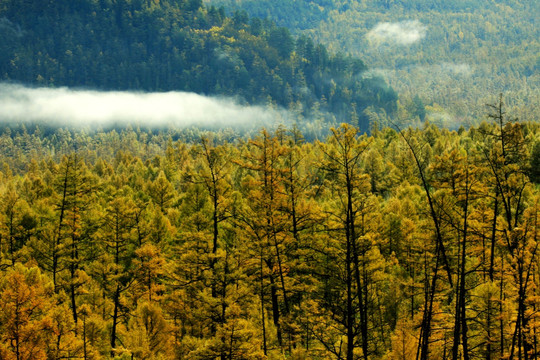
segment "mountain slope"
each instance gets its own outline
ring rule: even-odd
[[[500,92],[504,93],[511,113],[525,120],[536,120],[540,114],[540,31],[536,24],[540,8],[539,1],[493,0],[426,1],[422,0],[285,0],[277,2],[269,0],[208,0],[209,3],[247,11],[250,15],[268,17],[282,26],[290,27],[293,34],[303,34],[327,45],[330,50],[339,51],[361,57],[369,67],[388,80],[400,95],[400,100],[404,108],[409,107],[415,97],[421,98],[435,118],[451,118],[461,121],[477,121],[485,111],[484,103],[493,103]],[[417,35],[417,38],[405,38],[409,35]],[[296,9],[304,9],[299,15]]]
[[[361,117],[364,109],[371,107],[389,112],[395,111],[397,96],[381,79],[359,76],[367,70],[362,61],[354,58],[331,54],[323,47],[303,38],[296,41],[285,28],[279,28],[272,22],[249,18],[243,13],[237,13],[230,17],[225,16],[224,11],[204,6],[200,0],[161,1],[125,0],[36,0],[24,2],[13,0],[0,0],[0,37],[7,40],[0,45],[0,78],[4,80],[54,86],[91,87],[101,89],[159,91],[181,90],[207,94],[237,96],[251,103],[272,103],[299,111],[305,116],[311,116],[310,110],[314,108],[342,121],[356,120],[355,112],[359,114],[359,126],[368,130],[367,116]]]

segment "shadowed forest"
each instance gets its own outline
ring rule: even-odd
[[[207,4],[224,5],[227,12],[245,11],[251,16],[271,19],[281,26],[287,27],[293,35],[306,37],[325,45],[330,52],[349,54],[360,57],[367,66],[368,72],[377,74],[386,80],[399,94],[399,109],[405,112],[421,99],[431,120],[444,126],[458,128],[460,123],[477,125],[483,116],[484,104],[492,102],[491,96],[502,92],[509,97],[507,104],[509,110],[520,119],[536,120],[540,114],[540,41],[540,34],[537,24],[540,4],[536,1],[498,0],[456,0],[452,1],[408,0],[204,0]],[[399,118],[403,120],[408,117],[400,113]]]

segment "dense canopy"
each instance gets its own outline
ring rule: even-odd
[[[227,141],[219,134],[133,130],[92,132],[59,130],[47,135],[37,128],[4,131],[0,138],[0,352],[3,359],[109,358],[128,359],[404,359],[419,355],[421,359],[504,358],[531,359],[538,355],[539,228],[540,200],[538,171],[540,136],[539,123],[514,123],[495,116],[498,122],[456,132],[426,124],[423,129],[398,132],[388,128],[377,130],[368,137],[349,125],[338,126],[324,142],[305,142],[297,130],[262,131],[251,139]]]

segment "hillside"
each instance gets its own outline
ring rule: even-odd
[[[5,40],[0,43],[0,80],[45,86],[65,86],[106,90],[168,91],[179,90],[211,95],[225,95],[253,104],[271,104],[292,110],[306,118],[316,117],[332,121],[351,121],[365,130],[369,129],[368,117],[362,113],[367,108],[393,113],[396,109],[397,94],[380,78],[358,76],[368,69],[358,58],[333,54],[324,47],[305,39],[296,41],[287,29],[276,26],[273,22],[249,18],[240,12],[228,18],[223,10],[205,6],[198,0],[127,1],[65,0],[30,1],[0,0],[0,37]]]
[[[367,136],[348,124],[335,129],[325,141],[305,143],[297,130],[262,131],[247,141],[230,142],[213,133],[195,141],[172,140],[176,134],[136,130],[84,132],[61,129],[46,135],[39,128],[3,132],[0,136],[0,355],[1,359],[23,359],[272,360],[391,360],[404,359],[447,360],[452,351],[464,352],[453,359],[510,358],[518,352],[537,359],[539,278],[540,212],[540,124],[502,122],[486,124],[457,132],[431,125],[398,133],[388,127]]]
[[[411,117],[408,110],[413,104],[416,96],[426,104],[432,121],[453,127],[459,124],[477,123],[482,117],[486,103],[492,103],[499,93],[503,93],[513,114],[524,120],[538,120],[540,113],[540,31],[536,25],[540,11],[540,3],[536,1],[492,0],[475,1],[465,0],[458,1],[344,0],[286,0],[277,2],[268,0],[207,0],[211,4],[222,5],[232,9],[243,9],[253,16],[269,17],[280,25],[289,27],[294,34],[302,34],[327,45],[329,49],[361,57],[374,73],[384,77],[399,93],[402,110],[401,117]]]

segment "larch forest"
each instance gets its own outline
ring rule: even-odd
[[[413,0],[0,0],[0,360],[118,359],[177,360],[531,360],[540,358],[540,83],[539,4],[531,0],[457,0],[452,2]]]

